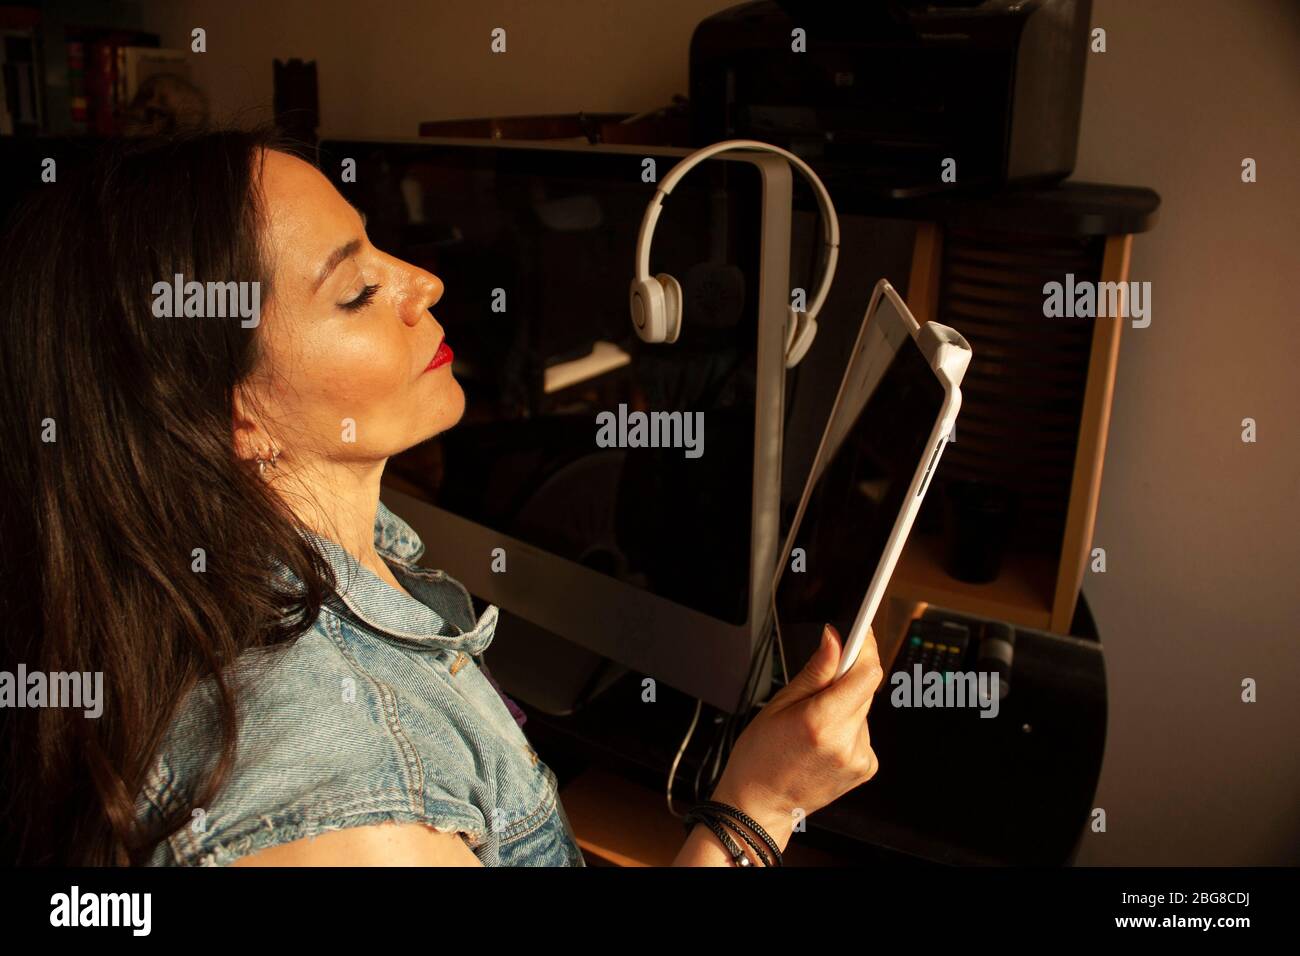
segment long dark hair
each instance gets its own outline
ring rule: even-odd
[[[8,853],[17,863],[137,864],[189,819],[188,807],[178,807],[159,829],[141,832],[134,804],[183,696],[201,679],[213,677],[220,701],[220,725],[213,728],[217,759],[189,805],[206,806],[228,777],[236,751],[238,687],[223,672],[249,648],[288,645],[311,625],[335,583],[330,567],[298,532],[291,515],[234,449],[232,395],[260,364],[259,325],[245,328],[238,318],[155,318],[153,286],[178,274],[201,282],[260,281],[264,305],[274,294],[263,240],[264,209],[257,183],[262,148],[287,148],[266,130],[203,130],[166,138],[114,141],[34,193],[7,226],[0,275],[0,625],[6,671],[103,673],[103,713],[94,719],[70,707],[2,708],[4,786],[0,817]],[[303,586],[291,588],[270,573],[269,558],[284,562]],[[196,547],[206,552],[206,572],[193,571]]]

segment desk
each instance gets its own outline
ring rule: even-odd
[[[582,850],[590,865],[629,867],[671,866],[687,835],[682,821],[669,814],[663,790],[657,793],[618,774],[597,768],[585,771],[562,789],[560,795]],[[802,834],[796,834],[783,854],[784,864],[792,866],[818,866],[847,865],[855,861],[851,855],[826,851],[801,843]],[[678,812],[684,812],[685,806],[677,805]]]
[[[896,710],[880,699],[872,711],[873,742],[883,768],[876,778],[808,817],[808,832],[796,834],[786,849],[789,865],[1068,865],[1091,808],[1104,750],[1106,718],[1105,672],[1099,641],[1018,629],[1013,687],[996,720],[984,720],[975,712]],[[686,838],[681,821],[668,813],[665,798],[666,772],[693,711],[693,701],[662,686],[652,715],[639,708],[631,718],[626,702],[637,697],[625,687],[598,698],[577,714],[556,719],[522,704],[530,719],[524,730],[561,780],[561,797],[583,851],[593,865],[669,866]],[[675,784],[676,808],[682,813],[703,746],[697,738],[683,759]],[[925,607],[926,616],[948,612]]]

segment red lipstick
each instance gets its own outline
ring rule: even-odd
[[[453,358],[453,352],[444,339],[440,344],[432,359],[426,369],[426,371],[436,369],[451,362]]]

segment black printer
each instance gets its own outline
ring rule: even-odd
[[[897,197],[947,190],[977,191],[1016,182],[1052,182],[1067,177],[1074,167],[1092,0],[867,0],[850,4],[767,0],[730,7],[699,23],[690,45],[691,142],[694,147],[729,138],[754,138],[785,147],[808,161],[827,182]],[[939,175],[945,159],[955,160],[956,183],[945,183]]]

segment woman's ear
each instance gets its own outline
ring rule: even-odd
[[[258,424],[250,412],[251,403],[242,384],[233,389],[232,436],[236,456],[242,460],[253,461],[264,452],[268,443],[264,430]]]

